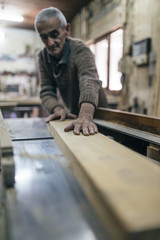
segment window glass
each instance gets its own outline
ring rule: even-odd
[[[89,44],[89,47],[93,54],[95,55],[95,44],[91,44],[90,46]]]
[[[108,58],[107,60],[108,52],[108,41],[109,40],[105,39],[101,41],[100,40],[97,44],[96,42],[95,49],[96,63],[99,76],[99,78],[102,82],[102,87],[106,88],[107,86],[107,62]]]
[[[96,64],[99,76],[99,78],[102,82],[102,86],[112,91],[118,91],[122,89],[121,78],[121,74],[118,70],[118,64],[120,59],[121,59],[123,52],[123,29],[119,29],[107,35],[104,39],[99,41],[94,44],[92,44],[89,46],[92,52],[94,53],[95,57]],[[107,40],[110,35],[110,41]],[[108,58],[109,55],[109,60]]]
[[[116,31],[112,33],[111,32],[110,39],[110,65],[109,82],[109,90],[120,90],[122,89],[121,78],[121,74],[122,73],[118,72],[118,63],[121,57],[122,57],[123,45],[123,31],[124,30],[120,29]]]

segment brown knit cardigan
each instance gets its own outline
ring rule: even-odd
[[[60,94],[63,101],[67,108],[74,114],[78,114],[80,107],[81,103],[88,102],[96,106],[106,107],[107,105],[106,97],[104,91],[101,86],[101,82],[98,77],[94,56],[88,47],[82,41],[78,39],[68,38],[70,46],[70,52],[66,63],[61,65],[58,74],[56,74],[55,67],[52,61],[48,61],[48,54],[46,48],[43,49],[39,52],[38,57],[39,69],[41,85],[40,96],[42,103],[48,111],[49,113],[53,113],[53,110],[56,106],[61,105],[58,101],[57,96],[57,89],[59,89]]]

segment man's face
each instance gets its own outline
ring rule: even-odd
[[[47,22],[38,22],[37,25],[37,29],[40,35],[41,39],[45,45],[49,53],[50,54],[56,58],[59,59],[62,57],[66,38],[69,34],[69,25],[68,23],[64,30],[60,25],[59,21],[57,18],[53,17],[54,18],[50,18]]]

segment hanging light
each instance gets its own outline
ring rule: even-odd
[[[0,12],[0,20],[7,21],[19,22],[23,22],[24,20],[24,18],[20,15],[15,15],[9,14],[2,12]]]

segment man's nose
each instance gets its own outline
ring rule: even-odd
[[[54,39],[48,36],[47,40],[47,44],[48,46],[52,46],[54,43]]]

